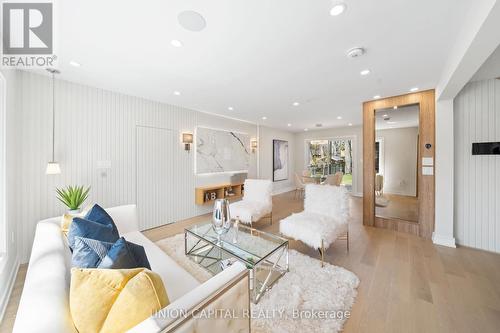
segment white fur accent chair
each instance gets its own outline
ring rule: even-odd
[[[230,213],[232,218],[238,217],[241,222],[252,226],[252,222],[256,222],[265,217],[269,217],[272,225],[272,183],[270,180],[252,179],[246,179],[244,185],[244,195],[242,200],[230,204]]]
[[[321,257],[322,266],[323,266],[324,252],[334,242],[338,239],[345,239],[347,242],[347,250],[349,249],[348,228],[348,222],[349,206],[347,190],[343,187],[326,185],[307,184],[305,190],[304,211],[291,215],[280,221],[280,232],[285,236],[302,242],[311,247],[319,250]]]

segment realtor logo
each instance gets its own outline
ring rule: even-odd
[[[2,4],[2,12],[3,44],[2,65],[10,67],[41,67],[52,66],[56,57],[53,54],[53,4],[48,2],[44,3],[14,3],[9,2]],[[28,55],[39,55],[37,56],[26,56]]]

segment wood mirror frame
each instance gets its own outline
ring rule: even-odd
[[[431,239],[434,228],[435,208],[435,142],[435,90],[429,90],[376,100],[364,102],[363,107],[363,225],[392,229],[415,234],[424,238]],[[376,110],[398,106],[419,104],[419,116],[418,169],[417,181],[419,204],[419,214],[418,223],[395,219],[375,217],[375,114]],[[433,175],[422,175],[422,161],[423,157],[432,157],[434,161]],[[427,144],[432,146],[426,149]]]

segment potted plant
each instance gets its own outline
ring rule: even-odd
[[[69,209],[68,213],[73,214],[79,214],[81,206],[88,196],[89,190],[90,192],[90,187],[85,188],[84,186],[70,186],[61,189],[57,188],[56,191],[58,200],[62,202]]]

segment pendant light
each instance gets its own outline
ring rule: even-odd
[[[47,175],[51,175],[60,174],[61,172],[59,163],[55,161],[55,74],[61,73],[57,70],[52,68],[47,68],[47,71],[52,74],[52,154],[51,161],[47,163],[46,172]]]

